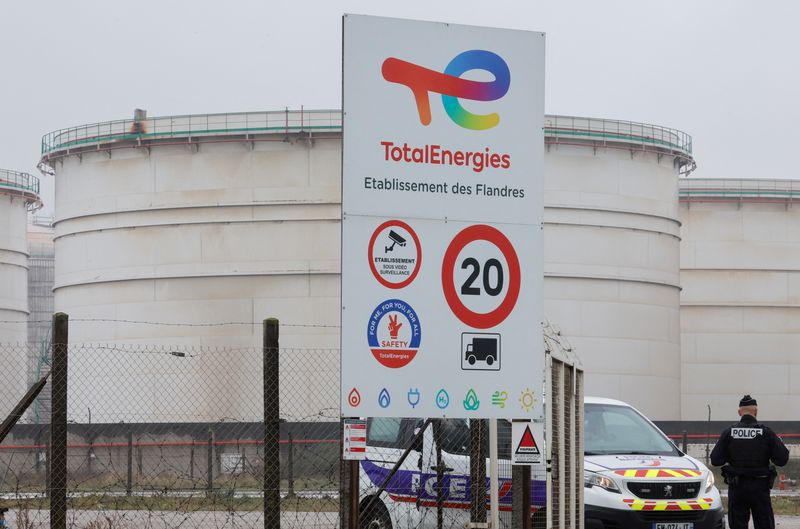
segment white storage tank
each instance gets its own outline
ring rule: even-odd
[[[12,343],[23,344],[27,342],[27,324],[28,313],[27,290],[28,259],[27,238],[27,219],[28,211],[36,209],[40,206],[39,195],[39,179],[26,173],[0,169],[0,246],[0,343]]]
[[[26,173],[0,169],[0,345],[0,368],[2,388],[0,392],[0,415],[5,416],[24,393],[26,378],[26,354],[28,309],[28,254],[26,234],[28,212],[40,208],[38,178]]]
[[[56,246],[55,307],[72,317],[70,341],[154,344],[259,345],[261,326],[162,326],[136,322],[186,323],[251,322],[274,315],[290,326],[282,327],[281,346],[335,348],[339,345],[339,290],[341,117],[338,111],[307,111],[165,117],[95,124],[54,132],[43,139],[43,161],[56,172]],[[690,137],[678,131],[650,125],[610,120],[550,116],[546,118],[545,231],[546,313],[579,350],[587,371],[587,392],[632,401],[655,419],[678,419],[680,386],[677,185],[678,174],[693,169]],[[338,366],[338,357],[322,360],[323,365]],[[150,377],[156,394],[160,379]]]
[[[680,416],[681,367],[679,317],[679,265],[678,176],[694,169],[690,137],[682,132],[657,126],[613,120],[550,116],[545,119],[546,154],[545,159],[545,316],[563,331],[577,351],[585,369],[586,394],[617,398],[634,404],[654,420],[679,420]]]
[[[261,353],[245,354],[235,348],[261,346],[263,318],[274,316],[281,318],[281,347],[319,348],[304,358],[324,375],[338,381],[340,212],[341,112],[312,112],[271,112],[171,117],[111,122],[54,132],[43,139],[43,162],[55,170],[55,309],[70,314],[70,343],[99,343],[88,362],[96,368],[81,372],[71,360],[71,383],[88,391],[85,398],[94,401],[93,421],[114,422],[140,416],[148,421],[215,420],[224,417],[255,421],[257,394],[239,394],[260,386]],[[188,346],[197,348],[192,359],[163,355],[133,355],[112,344],[134,345],[163,351]],[[124,374],[127,364],[139,370],[134,394],[119,394],[112,381]],[[323,392],[293,393],[313,410],[331,406]],[[203,354],[199,347],[222,347],[235,350],[229,354]],[[70,409],[70,417],[81,422],[88,420],[87,409]],[[219,381],[213,374],[223,371],[228,374]],[[325,375],[325,370],[336,369],[336,375]]]
[[[800,420],[800,294],[800,209],[795,204],[800,198],[800,182],[789,180],[730,179],[691,179],[681,180],[680,194],[682,227],[681,260],[681,324],[683,359],[683,391],[682,414],[684,420],[703,420],[707,418],[707,406],[711,406],[713,420],[734,416],[738,401],[746,392],[756,397],[760,405],[759,417],[768,420]]]

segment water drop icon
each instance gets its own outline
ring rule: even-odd
[[[389,393],[387,389],[383,388],[379,395],[378,401],[379,405],[383,408],[388,408],[391,402],[391,398]]]

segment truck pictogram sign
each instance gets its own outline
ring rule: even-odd
[[[493,371],[499,371],[501,368],[501,334],[479,333],[462,333],[461,338],[461,370]]]

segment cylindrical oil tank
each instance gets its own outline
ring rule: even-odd
[[[92,419],[112,423],[120,420],[173,421],[234,419],[257,420],[260,380],[262,356],[258,349],[246,353],[242,348],[261,346],[263,318],[278,317],[281,323],[280,347],[313,349],[287,356],[291,371],[304,379],[284,388],[295,409],[326,409],[339,390],[296,391],[296,384],[314,385],[315,378],[338,381],[341,158],[341,112],[270,112],[172,117],[112,122],[54,132],[44,138],[43,161],[55,171],[55,309],[70,315],[70,343],[94,343],[71,351],[70,374],[72,387],[93,404]],[[70,408],[70,417],[82,423],[88,420],[87,406]],[[186,352],[184,347],[194,347],[184,356],[157,353]]]
[[[679,317],[679,230],[677,190],[679,174],[694,170],[690,137],[679,131],[656,126],[611,120],[548,116],[545,125],[545,315],[572,343],[585,368],[586,394],[617,398],[631,403],[655,420],[680,419],[681,367]]]
[[[735,411],[742,394],[749,393],[758,399],[760,420],[800,420],[800,259],[800,207],[800,183],[791,180],[727,179],[690,179],[681,180],[680,194],[682,227],[681,260],[681,326],[683,359],[683,391],[682,414],[685,420],[706,420],[710,405],[713,419],[736,418]]]
[[[87,125],[50,133],[43,139],[43,161],[56,172],[56,252],[55,307],[72,317],[71,341],[228,346],[260,344],[261,326],[209,324],[257,322],[270,315],[282,319],[281,346],[311,348],[336,348],[339,344],[339,293],[341,117],[339,111],[305,111],[165,117]],[[631,400],[656,419],[678,419],[680,386],[677,188],[678,173],[692,169],[691,139],[679,131],[629,122],[559,116],[546,117],[545,196],[545,313],[576,346],[588,372],[586,392]],[[153,389],[168,377],[152,378]],[[163,323],[194,323],[190,328]],[[313,384],[313,373],[303,383]]]
[[[27,219],[28,211],[40,207],[38,178],[23,172],[0,170],[0,387],[0,414],[4,417],[23,394],[26,378],[26,354],[28,309],[28,270]]]
[[[14,343],[23,344],[27,342],[27,324],[28,313],[27,290],[28,264],[27,231],[27,211],[39,207],[39,180],[35,176],[25,173],[0,169],[0,246],[0,343]]]

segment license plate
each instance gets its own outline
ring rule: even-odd
[[[656,522],[652,524],[652,529],[693,529],[693,522]]]

